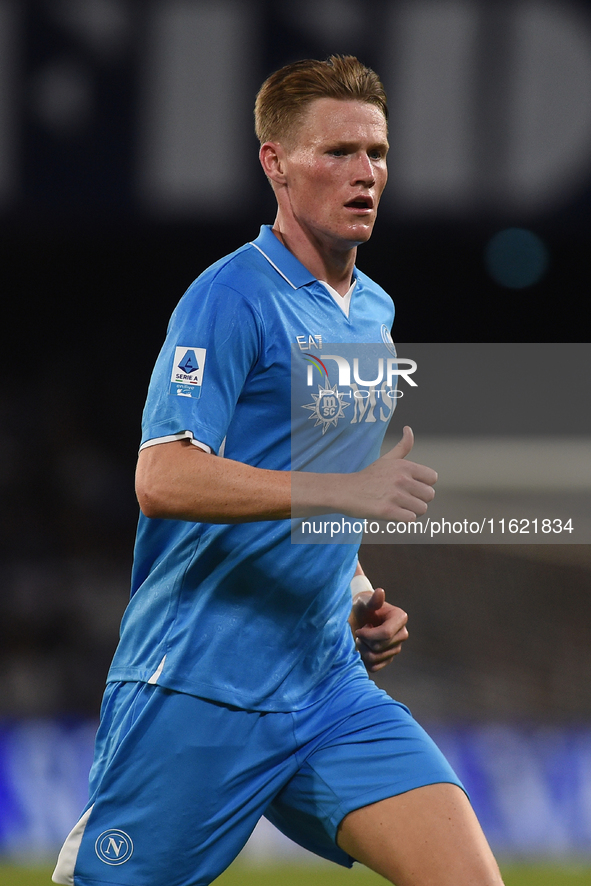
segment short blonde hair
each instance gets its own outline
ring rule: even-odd
[[[332,98],[343,100],[366,102],[379,108],[387,122],[388,112],[385,90],[377,74],[354,57],[333,55],[325,61],[303,60],[288,65],[273,73],[263,84],[257,95],[255,106],[255,132],[261,144],[270,141],[290,141],[309,103],[318,98]]]

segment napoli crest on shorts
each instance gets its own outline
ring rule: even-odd
[[[133,853],[133,843],[129,835],[120,829],[111,829],[102,833],[97,839],[95,845],[95,850],[97,855],[100,860],[109,865],[115,866],[123,864],[129,860]]]
[[[318,385],[318,394],[311,394],[315,403],[304,405],[303,408],[311,411],[310,419],[315,419],[315,427],[322,424],[322,434],[324,435],[330,426],[336,427],[339,419],[344,418],[344,409],[350,404],[343,401],[344,394],[338,391],[338,385],[325,387]]]

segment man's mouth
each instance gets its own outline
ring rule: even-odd
[[[373,209],[374,202],[372,196],[366,195],[368,196],[359,196],[349,201],[345,205],[346,207],[357,210],[369,210]]]

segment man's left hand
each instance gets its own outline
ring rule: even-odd
[[[385,591],[381,588],[377,588],[372,591],[363,591],[355,596],[349,621],[356,643],[357,648],[368,671],[375,672],[386,666],[401,650],[402,643],[409,637],[406,625],[409,616],[401,609],[385,602]]]

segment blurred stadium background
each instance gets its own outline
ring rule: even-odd
[[[376,231],[358,263],[391,293],[396,304],[395,342],[434,343],[405,345],[400,355],[418,359],[422,382],[394,414],[393,435],[409,422],[417,435],[417,458],[440,470],[437,514],[463,516],[475,509],[496,518],[573,516],[579,535],[506,537],[506,544],[462,543],[365,544],[363,567],[410,615],[411,638],[403,655],[377,680],[431,729],[464,778],[492,844],[503,858],[586,864],[591,857],[591,529],[591,436],[588,326],[591,214],[591,3],[544,0],[313,0],[294,3],[239,0],[0,0],[0,218],[5,370],[0,377],[0,612],[0,856],[32,862],[52,857],[84,803],[92,740],[104,680],[127,596],[136,507],[132,485],[142,407],[149,376],[170,312],[187,285],[210,261],[249,240],[274,217],[271,194],[259,168],[250,112],[257,87],[270,71],[296,58],[353,52],[382,74],[391,108],[390,182]],[[244,852],[250,862],[305,859],[264,824]]]

